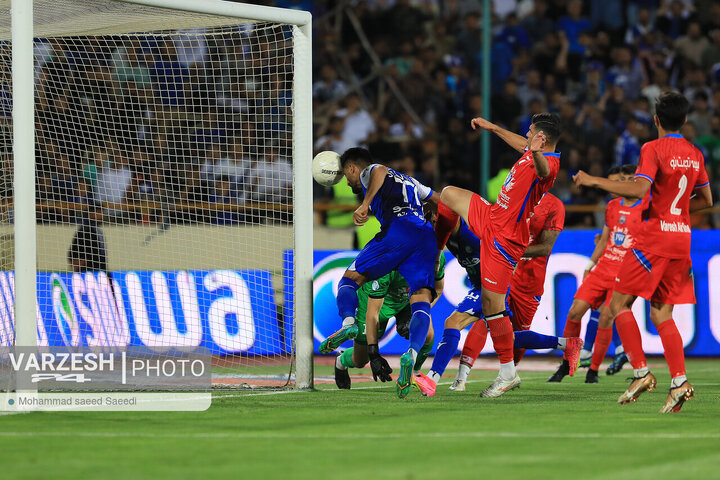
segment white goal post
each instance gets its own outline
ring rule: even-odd
[[[285,206],[276,201],[274,207],[289,212],[292,237],[290,248],[293,261],[291,282],[294,312],[284,312],[286,319],[292,316],[295,371],[295,389],[313,388],[313,321],[312,317],[313,225],[312,186],[310,163],[312,158],[312,79],[311,16],[309,12],[251,5],[220,0],[0,0],[0,12],[11,12],[11,22],[0,22],[0,40],[12,43],[12,149],[14,184],[12,206],[14,245],[14,346],[36,347],[41,323],[38,303],[38,242],[36,175],[36,115],[38,70],[32,38],[49,38],[58,43],[73,42],[65,39],[133,35],[137,32],[164,32],[198,28],[226,28],[230,25],[251,25],[257,22],[288,26],[291,33],[292,54],[291,67],[291,125],[287,126],[289,162],[292,166],[292,196]],[[18,394],[35,390],[28,378],[16,378]],[[252,198],[242,208],[267,208],[251,206],[263,201]],[[206,228],[215,234],[221,227]],[[196,255],[205,254],[201,245]],[[229,228],[257,228],[253,225]],[[52,271],[42,265],[39,271]],[[133,268],[121,264],[120,270]],[[252,257],[252,251],[241,254]],[[209,266],[202,269],[220,268]]]

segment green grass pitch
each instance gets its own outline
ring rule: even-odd
[[[389,384],[361,383],[352,391],[337,391],[333,385],[320,385],[315,392],[250,395],[218,393],[207,412],[115,413],[37,413],[0,416],[0,451],[2,479],[273,479],[441,479],[450,478],[529,479],[720,479],[720,364],[719,360],[688,360],[688,374],[698,394],[679,414],[661,415],[657,413],[665,399],[670,380],[663,362],[654,361],[660,389],[643,395],[638,403],[619,407],[615,401],[624,388],[628,369],[611,378],[601,373],[600,385],[584,385],[584,369],[560,384],[544,383],[551,371],[520,371],[523,381],[521,388],[497,399],[480,399],[479,392],[496,376],[494,371],[473,371],[467,392],[456,393],[446,390],[454,372],[450,372],[434,398],[423,398],[416,389],[406,400],[398,400]],[[331,375],[330,366],[317,366],[316,375]]]

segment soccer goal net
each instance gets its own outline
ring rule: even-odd
[[[4,346],[23,345],[20,325],[33,324],[37,347],[108,348],[137,347],[152,355],[183,347],[202,347],[212,354],[214,388],[312,386],[312,323],[309,303],[312,273],[311,138],[309,14],[216,0],[34,0],[33,50],[21,54],[33,57],[34,101],[29,105],[14,97],[12,36],[10,0],[0,0],[0,153],[2,173],[0,180],[0,341]],[[34,179],[36,307],[36,317],[20,316],[21,287],[15,274],[30,264],[19,228],[33,222],[18,203]],[[33,159],[17,155],[33,136],[17,132],[18,116],[34,114],[34,172],[26,167]]]

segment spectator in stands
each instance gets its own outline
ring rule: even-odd
[[[562,17],[557,24],[557,29],[563,31],[569,43],[569,53],[581,55],[584,54],[584,49],[579,42],[580,33],[590,30],[592,26],[590,22],[587,18],[582,16],[582,0],[570,0],[567,5],[567,16]]]
[[[344,123],[343,138],[355,146],[362,145],[375,130],[375,122],[369,112],[362,107],[360,96],[356,93],[350,93],[345,99],[345,108],[336,111],[334,116],[344,118]],[[345,150],[337,150],[340,153]]]
[[[249,185],[248,200],[252,201],[276,203],[286,204],[290,201],[293,178],[293,174],[292,167],[286,159],[279,156],[279,152],[277,146],[272,144],[264,148],[264,153],[252,167],[249,174]]]
[[[68,262],[73,272],[101,271],[108,272],[108,259],[104,236],[100,226],[103,221],[103,210],[101,205],[96,203],[91,203],[73,238],[67,257]]]
[[[322,127],[317,133],[322,135],[315,143],[315,150],[318,151],[329,150],[341,153],[348,149],[358,145],[352,139],[345,136],[345,118],[338,116],[333,116],[329,121],[327,127],[327,133],[323,135],[323,131]]]
[[[670,39],[674,40],[686,33],[692,14],[693,7],[691,1],[690,3],[679,0],[673,0],[669,2],[665,1],[661,2],[661,8],[658,10],[656,23],[658,30]]]
[[[317,99],[323,102],[333,101],[347,94],[347,88],[344,82],[338,80],[336,71],[330,64],[325,64],[320,68],[319,79],[313,85],[312,93],[314,99]]]
[[[704,36],[699,22],[690,22],[687,28],[687,33],[675,40],[675,49],[682,58],[697,66],[701,66],[703,52],[710,44],[708,38]]]
[[[711,126],[710,126],[712,115],[709,105],[709,100],[707,95],[703,90],[696,93],[692,102],[692,111],[687,117],[687,121],[693,123],[698,137],[703,137],[709,135],[711,131]]]
[[[211,181],[212,187],[209,197],[209,202],[212,204],[208,220],[213,224],[224,225],[234,225],[238,223],[239,219],[239,212],[231,207],[238,204],[238,199],[232,188],[231,179],[229,175],[221,175],[216,177]]]
[[[637,117],[632,116],[627,119],[626,126],[624,130],[618,139],[615,146],[615,157],[614,166],[619,166],[638,163],[641,146],[647,136],[646,132],[647,128],[643,124]]]
[[[133,173],[129,166],[129,161],[126,154],[120,152],[119,148],[115,147],[110,155],[107,163],[98,171],[98,183],[96,195],[97,201],[111,209],[108,212],[108,216],[116,220],[125,218],[127,212],[123,210],[121,205],[125,202],[133,180]]]
[[[716,166],[720,165],[720,118],[717,114],[712,117],[710,124],[710,133],[704,136],[700,136],[697,140],[698,144],[703,146],[708,154],[705,158],[706,162],[710,162],[712,168],[707,168],[708,171],[714,170]]]

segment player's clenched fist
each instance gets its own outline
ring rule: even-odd
[[[355,211],[353,214],[353,218],[355,225],[360,226],[367,222],[368,218],[369,211],[369,207],[365,204],[361,204]]]
[[[577,172],[577,174],[573,176],[574,183],[578,186],[592,186],[591,183],[591,176],[589,175],[585,172],[581,170]]]
[[[372,345],[368,345],[368,355],[374,380],[377,381],[379,377],[381,382],[392,381],[390,374],[392,370],[388,363],[379,353],[377,344]]]
[[[474,131],[475,130],[479,128],[485,130],[489,130],[495,125],[481,117],[472,118],[471,125]]]

